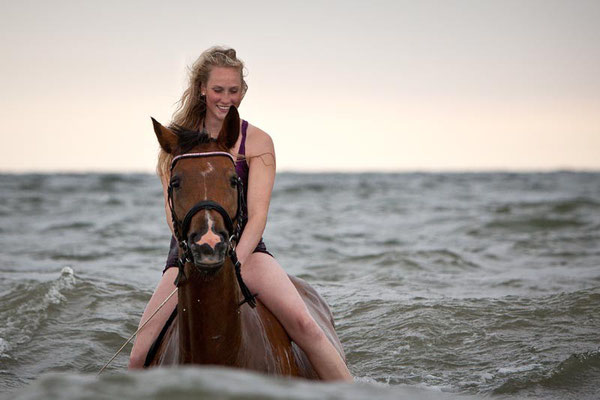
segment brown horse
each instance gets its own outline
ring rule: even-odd
[[[241,225],[240,207],[243,200],[242,191],[232,158],[227,152],[236,143],[239,134],[240,120],[236,109],[231,107],[217,140],[206,135],[184,130],[172,130],[164,127],[153,119],[155,133],[163,150],[173,155],[169,192],[169,201],[172,212],[174,231],[180,242],[180,272],[176,283],[178,287],[178,306],[148,353],[145,366],[176,364],[206,364],[236,367],[276,374],[318,379],[317,375],[303,351],[292,341],[274,315],[260,303],[260,293],[253,309],[254,300],[241,279],[234,247]],[[311,314],[344,359],[343,349],[334,328],[332,313],[324,300],[311,286],[301,279],[290,277],[306,304]],[[211,228],[222,237],[222,242],[212,247],[196,241]]]

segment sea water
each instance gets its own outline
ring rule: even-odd
[[[595,399],[600,398],[600,173],[529,173],[279,174],[274,189],[264,242],[288,272],[308,280],[330,303],[356,384],[327,384],[269,377],[251,372],[212,367],[167,368],[131,373],[126,371],[130,344],[100,377],[95,374],[133,332],[161,274],[169,243],[160,184],[156,176],[140,174],[92,174],[0,175],[0,398],[11,399],[143,399],[346,399],[453,399],[457,398],[542,399]]]

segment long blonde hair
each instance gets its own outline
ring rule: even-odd
[[[188,87],[184,92],[173,115],[172,124],[190,130],[198,130],[206,114],[206,106],[205,97],[201,95],[201,86],[207,84],[210,72],[213,66],[234,68],[239,69],[242,86],[242,99],[248,88],[244,78],[244,65],[243,61],[237,58],[235,49],[218,46],[214,46],[204,51],[189,69],[189,83]],[[157,173],[162,180],[167,176],[172,158],[173,157],[160,148],[157,166]]]

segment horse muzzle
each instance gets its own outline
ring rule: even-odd
[[[199,270],[205,272],[215,272],[223,266],[227,255],[229,246],[227,242],[223,241],[219,242],[213,247],[207,244],[198,244],[194,243],[190,247],[191,254],[193,258],[193,265]]]

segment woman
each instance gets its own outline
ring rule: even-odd
[[[260,293],[260,300],[280,321],[292,339],[304,350],[320,377],[325,380],[353,380],[340,356],[311,316],[296,289],[282,268],[267,250],[262,240],[275,174],[275,156],[273,142],[267,133],[243,121],[240,128],[241,132],[237,142],[230,151],[235,155],[246,158],[235,165],[247,188],[248,219],[236,249],[238,258],[242,265],[242,277],[252,293]],[[174,116],[174,123],[190,130],[205,130],[213,137],[218,136],[224,119],[231,105],[239,107],[248,87],[243,76],[244,65],[236,56],[235,50],[214,46],[203,53],[191,68],[189,88],[183,94],[179,107]],[[149,348],[178,302],[174,295],[137,336],[130,358],[129,369],[141,368]],[[172,239],[172,246],[164,273],[140,320],[145,321],[149,316],[175,288],[174,283],[177,273],[175,266],[177,246]],[[165,199],[165,209],[168,223],[172,230],[170,211],[167,204],[168,170],[171,159],[169,155],[161,151],[157,168],[162,182]]]

